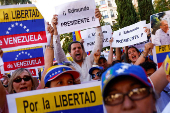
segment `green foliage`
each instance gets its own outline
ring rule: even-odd
[[[64,52],[65,52],[66,55],[68,52],[68,48],[69,44],[73,41],[73,35],[71,31],[71,33],[67,33],[60,35],[60,41],[64,40],[63,43],[62,47]]]
[[[139,21],[139,19],[136,12],[134,7],[132,3],[132,0],[115,0],[115,1],[117,5],[118,18],[117,18],[120,28],[122,28],[133,24]]]
[[[155,13],[157,13],[165,11],[170,10],[170,0],[156,0],[154,1]]]
[[[7,5],[20,4],[18,3],[22,4],[31,3],[30,0],[0,0],[1,4],[3,5]]]
[[[154,9],[152,4],[152,0],[138,0],[138,7],[141,21],[142,20],[146,20],[147,23],[150,23],[150,15],[154,14]]]

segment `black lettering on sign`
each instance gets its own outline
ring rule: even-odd
[[[84,92],[80,92],[79,95],[81,95],[81,100],[83,105],[83,96]]]
[[[26,108],[30,107],[30,111],[32,112],[37,111],[37,106],[38,102],[37,101],[33,103],[32,101],[30,104],[29,104],[27,100],[24,100],[23,102],[24,108],[24,112],[26,113]]]
[[[73,96],[74,100],[74,104],[75,106],[77,101],[78,105],[80,105],[79,100],[78,102],[79,97],[77,93],[74,93]]]
[[[63,106],[67,106],[68,104],[67,100],[67,96],[66,95],[62,95]]]
[[[8,14],[9,13],[5,13],[3,10],[4,20],[5,20],[9,19]]]
[[[72,106],[74,104],[70,102],[70,101],[74,100],[72,98],[72,94],[68,94],[68,98],[69,106]],[[70,98],[70,96],[71,96],[71,97]]]
[[[11,11],[12,17],[12,19],[15,19],[26,18],[39,17],[39,13],[40,14],[38,10],[39,9],[29,9],[25,10],[19,10]]]
[[[56,107],[60,107],[60,105],[57,105],[56,95],[55,97],[54,95],[55,105]]]
[[[91,103],[97,102],[96,101],[96,96],[94,91],[90,91]]]
[[[49,100],[44,100],[46,99],[42,98],[44,109],[50,109],[50,105]]]
[[[87,91],[85,94],[85,105],[87,101],[90,103],[90,101]]]

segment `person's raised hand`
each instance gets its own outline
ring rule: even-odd
[[[83,44],[84,43],[84,39],[80,39],[80,43]]]
[[[96,8],[95,11],[95,17],[100,19],[98,20],[100,21],[102,16],[98,8]]]
[[[145,51],[149,52],[152,48],[153,50],[154,44],[149,42],[150,43],[146,43],[145,46]]]
[[[97,63],[98,63],[98,61],[100,57],[100,51],[98,50],[94,53],[93,57],[94,55],[94,62]]]
[[[142,27],[145,29],[145,32],[148,36],[150,33],[150,29],[146,27]]]
[[[52,37],[54,33],[54,30],[52,26],[51,27],[51,23],[50,25],[48,21],[47,24],[47,29],[48,33],[50,33]]]
[[[109,41],[110,46],[112,47],[113,40],[113,36]]]
[[[57,29],[58,21],[58,15],[55,14],[55,16],[54,14],[51,22],[54,29],[54,35],[58,35]]]

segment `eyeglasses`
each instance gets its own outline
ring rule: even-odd
[[[130,100],[134,101],[143,99],[147,97],[148,95],[149,97],[149,95],[152,91],[152,89],[150,88],[136,88],[134,89],[133,89],[127,93],[126,94],[120,93],[111,94],[105,97],[104,99],[104,103],[107,105],[113,105],[111,106],[117,105],[123,103],[124,100],[126,95],[128,96]]]
[[[23,80],[22,79],[25,81],[27,81],[31,80],[31,76],[25,76],[22,78],[19,77],[15,79],[14,78],[13,82],[19,83]]]
[[[91,74],[91,78],[94,79],[96,74],[98,77],[102,76],[101,75],[101,72],[98,72],[95,74]]]

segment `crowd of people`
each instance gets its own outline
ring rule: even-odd
[[[54,15],[52,19],[52,25],[47,23],[48,27],[47,30],[51,35],[51,39],[50,44],[46,46],[45,55],[45,65],[42,74],[40,82],[38,85],[36,85],[38,81],[34,78],[32,76],[28,69],[20,68],[14,71],[11,76],[9,75],[4,75],[4,80],[0,84],[0,113],[8,113],[8,107],[6,95],[16,93],[46,88],[59,87],[71,85],[84,84],[88,82],[99,81],[101,82],[103,102],[106,109],[107,113],[119,113],[123,112],[132,113],[161,113],[168,103],[169,103],[170,97],[169,93],[170,89],[168,84],[170,80],[170,76],[165,70],[170,67],[165,68],[164,64],[169,62],[164,61],[163,65],[157,70],[157,66],[152,60],[150,55],[154,46],[151,41],[145,45],[145,50],[141,53],[135,46],[124,47],[124,51],[125,52],[121,53],[121,48],[115,48],[116,59],[113,59],[113,49],[112,44],[114,37],[110,40],[110,49],[108,57],[108,61],[104,56],[101,56],[101,53],[103,45],[103,37],[102,30],[100,26],[96,27],[95,45],[90,55],[87,56],[85,49],[83,45],[83,40],[79,41],[74,41],[69,44],[68,50],[70,55],[73,59],[72,63],[68,61],[64,52],[61,46],[60,37],[57,32],[58,16]],[[95,9],[95,16],[100,20],[102,16],[101,15],[99,9]],[[57,64],[53,65],[53,59],[56,58]],[[3,56],[3,51],[0,49],[0,56]]]

